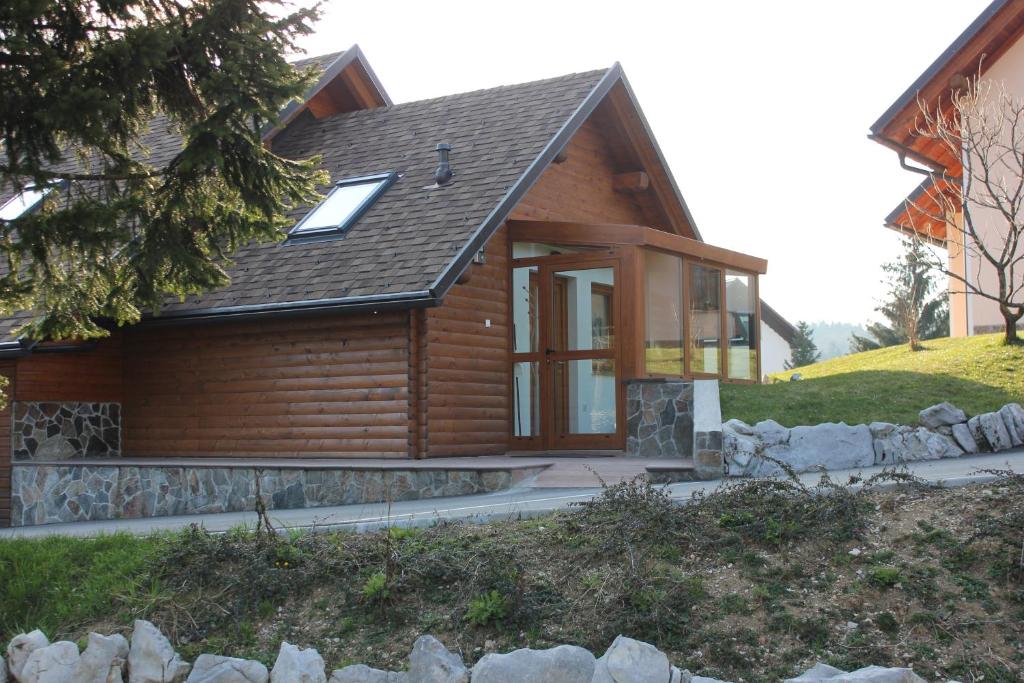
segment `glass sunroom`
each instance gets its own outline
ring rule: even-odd
[[[727,382],[758,382],[760,375],[760,354],[758,276],[767,272],[765,260],[644,226],[514,221],[508,223],[511,246],[511,366],[513,414],[512,436],[522,448],[567,449],[621,449],[625,441],[624,399],[627,385],[636,382],[718,379]]]

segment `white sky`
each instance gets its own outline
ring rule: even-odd
[[[310,55],[336,51],[358,42],[395,103],[606,67],[621,62],[706,242],[768,258],[770,271],[761,281],[761,295],[789,320],[866,321],[882,293],[879,265],[899,253],[898,235],[882,227],[882,218],[921,181],[919,176],[900,170],[896,155],[865,138],[870,125],[987,5],[989,0],[862,0],[856,3],[801,1],[558,2],[366,1],[328,0],[317,34],[303,41]]]

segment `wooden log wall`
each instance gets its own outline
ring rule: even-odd
[[[116,331],[109,337],[98,341],[95,347],[88,350],[49,353],[37,352],[16,361],[16,401],[60,401],[113,402],[122,401],[122,379],[121,356],[123,335],[122,331]]]
[[[136,456],[398,457],[409,455],[409,317],[407,312],[276,319],[254,322],[140,329],[130,331],[125,338],[124,452]]]

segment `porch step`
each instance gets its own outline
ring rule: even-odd
[[[696,479],[692,459],[656,460],[624,457],[608,458],[582,458],[550,459],[551,464],[528,485],[538,488],[589,488],[615,484],[630,480],[638,476],[647,476],[653,483],[669,483]]]

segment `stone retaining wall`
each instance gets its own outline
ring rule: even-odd
[[[643,457],[692,457],[694,452],[693,415],[693,403],[694,389],[693,382],[657,379],[647,380],[635,380],[628,383],[626,392],[627,438],[627,455]]]
[[[85,457],[116,457],[121,455],[121,405],[116,403],[60,402],[44,402],[18,401],[13,404],[12,419],[12,460],[19,461],[46,460],[66,460]]]
[[[83,521],[155,517],[177,515],[248,511],[255,510],[255,469],[248,467],[151,466],[59,463],[16,463],[12,469],[11,526],[21,526]],[[536,473],[538,468],[496,470],[290,469],[262,469],[259,488],[267,509],[295,509],[476,494],[503,490]]]

